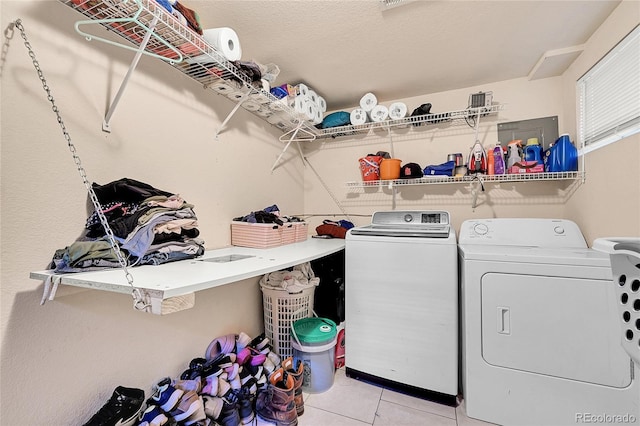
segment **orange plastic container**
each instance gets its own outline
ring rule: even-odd
[[[380,167],[380,180],[392,180],[400,178],[401,160],[396,158],[388,159],[384,158],[381,162]]]

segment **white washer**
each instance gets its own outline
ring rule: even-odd
[[[455,232],[451,226],[448,211],[388,211],[374,213],[371,225],[350,229],[346,236],[345,259],[345,358],[347,375],[383,383],[447,402],[458,392],[458,313],[457,248]]]
[[[615,294],[608,254],[589,249],[577,225],[571,221],[548,219],[491,219],[465,221],[461,227],[459,240],[462,328],[462,388],[468,417],[505,425],[573,425],[583,423],[616,424],[638,424],[640,417],[640,387],[634,378],[639,372],[621,345]]]

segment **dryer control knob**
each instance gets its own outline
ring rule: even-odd
[[[404,217],[404,221],[408,223],[408,222],[412,222],[413,218],[414,217],[410,214],[406,214]]]
[[[557,226],[554,228],[554,232],[559,235],[560,235],[564,234],[565,230],[562,226]]]
[[[473,229],[476,234],[480,235],[484,235],[488,233],[488,227],[486,224],[482,223],[477,223],[479,224],[474,225]]]

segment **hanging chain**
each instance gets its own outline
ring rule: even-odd
[[[78,171],[87,190],[95,210],[104,229],[110,244],[125,275],[126,279],[132,290],[132,296],[134,300],[133,307],[138,310],[147,310],[151,305],[143,299],[140,289],[135,287],[133,283],[133,277],[127,268],[127,261],[119,246],[104,214],[96,194],[88,180],[85,170],[82,165],[75,146],[72,142],[46,80],[27,37],[20,19],[13,22],[5,32],[8,40],[13,36],[13,26],[19,30],[30,58],[41,82],[43,88],[47,95],[47,99],[51,103],[53,112],[55,113],[59,124]]]

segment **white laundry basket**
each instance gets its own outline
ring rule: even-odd
[[[292,324],[299,319],[308,318],[313,316],[313,309],[315,286],[309,287],[304,289],[298,293],[290,293],[286,290],[282,289],[275,289],[267,286],[261,285],[263,300],[264,323],[265,335],[271,342],[274,351],[283,359],[293,355],[293,350],[291,344],[290,332]]]
[[[594,241],[594,248],[608,252],[610,256],[613,279],[616,289],[618,311],[622,334],[621,341],[623,347],[636,364],[640,366],[640,238],[604,238]]]

